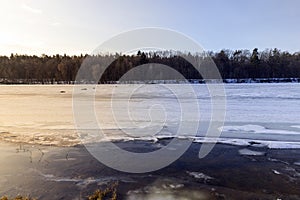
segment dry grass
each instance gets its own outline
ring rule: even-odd
[[[26,197],[18,196],[12,199],[7,198],[9,197],[3,196],[3,198],[2,196],[0,200],[37,200],[29,197]]]
[[[103,190],[99,189],[94,192],[95,193],[90,196],[88,196],[88,200],[117,200],[117,187],[118,183],[113,183],[111,186],[107,187],[104,189]]]
[[[107,187],[103,189],[99,189],[94,192],[95,193],[87,197],[88,200],[117,200],[117,189],[118,183],[116,182]],[[0,198],[0,200],[36,200],[38,199],[27,197],[18,196],[16,197],[11,199],[5,196],[4,196]]]

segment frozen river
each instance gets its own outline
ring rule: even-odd
[[[192,137],[195,133],[191,133],[187,130],[185,136],[191,136],[195,141],[208,142],[211,138],[205,138],[206,123],[211,119],[211,96],[204,84],[192,85],[194,94],[187,89],[188,85],[164,85],[152,84],[150,85],[109,85],[87,86],[81,85],[79,100],[83,105],[87,103],[84,98],[95,93],[95,115],[99,124],[90,124],[91,129],[102,128],[108,140],[119,139],[145,138],[156,140],[154,138],[174,136],[182,120],[193,123],[198,120],[192,117],[199,114],[204,126],[200,125],[196,137]],[[272,148],[300,148],[300,83],[279,83],[275,84],[225,84],[226,111],[225,124],[217,128],[223,130],[220,138],[212,138],[221,143],[243,144],[254,141]],[[80,143],[75,125],[72,106],[73,85],[0,85],[0,139],[5,141],[64,146],[71,146]],[[86,124],[90,123],[88,113],[83,110],[81,114]],[[200,110],[195,109],[195,100],[198,104]],[[187,108],[182,116],[181,108]]]

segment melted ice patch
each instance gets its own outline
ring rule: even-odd
[[[147,200],[174,200],[181,199],[179,200],[190,199],[208,199],[209,195],[207,192],[203,192],[200,190],[193,190],[186,187],[181,182],[176,179],[167,179],[163,178],[163,179],[158,178],[158,179],[149,185],[146,186],[138,189],[128,191],[127,194],[127,198],[125,199],[132,200],[140,199]]]

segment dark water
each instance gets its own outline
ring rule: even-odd
[[[300,158],[300,150],[274,150],[263,148],[245,147],[217,144],[211,153],[203,159],[198,159],[198,152],[201,144],[194,143],[182,157],[167,167],[155,172],[139,174],[122,173],[109,168],[95,160],[82,146],[67,148],[10,144],[0,143],[0,156],[1,160],[0,169],[0,195],[14,196],[18,194],[27,195],[41,199],[84,199],[98,188],[104,188],[110,184],[117,183],[118,199],[300,199],[300,168],[299,164]],[[131,151],[152,151],[167,143],[167,140],[162,140],[156,143],[142,141],[128,142],[117,142],[118,146]],[[263,156],[247,156],[239,154],[239,150],[244,148],[264,152]]]

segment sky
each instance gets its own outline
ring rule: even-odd
[[[49,54],[67,54],[71,55],[85,53],[90,53],[103,42],[120,33],[138,28],[149,27],[167,28],[184,34],[200,44],[205,50],[218,51],[222,49],[252,49],[257,47],[261,50],[268,48],[278,48],[285,51],[296,52],[300,51],[300,0],[208,0],[204,1],[196,0],[105,0],[0,0],[0,55],[9,55],[13,53],[32,55]]]

